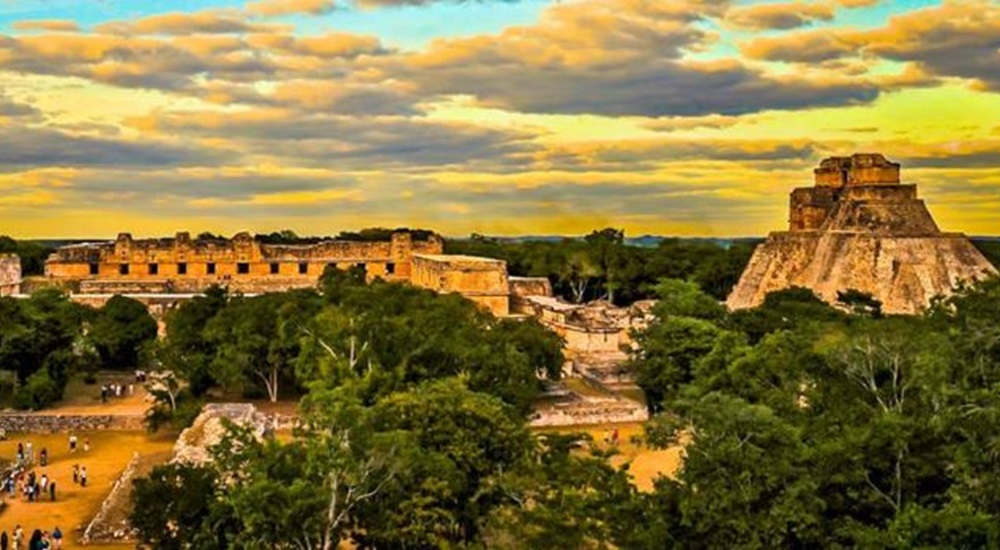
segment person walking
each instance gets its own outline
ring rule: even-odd
[[[13,547],[12,545],[13,550],[22,550],[23,539],[24,537],[22,526],[18,525],[15,528],[13,535]]]
[[[0,550],[9,550],[9,545],[10,543],[8,534],[5,529],[0,535]]]
[[[56,499],[56,484],[54,480],[49,482],[49,487],[50,501],[54,502]]]
[[[53,546],[54,549],[61,549],[62,545],[63,534],[57,525],[54,529],[52,534]]]
[[[73,483],[78,485],[79,481],[79,466],[78,464],[74,464],[72,469]]]
[[[77,437],[74,433],[69,436],[69,449],[71,453],[75,453],[76,452],[77,442]]]
[[[87,471],[85,466],[82,466],[80,472],[80,483],[81,487],[86,487],[87,481]]]
[[[90,448],[90,441],[89,437],[84,439],[83,451],[86,453],[89,452]]]

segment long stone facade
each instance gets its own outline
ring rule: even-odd
[[[11,254],[0,254],[0,296],[7,296],[16,294],[20,291],[21,275],[21,264],[18,256]]]
[[[969,282],[997,274],[996,270],[963,234],[942,232],[938,227],[923,201],[918,198],[916,185],[900,183],[900,164],[890,162],[879,154],[856,154],[850,157],[836,157],[824,160],[815,171],[815,187],[794,189],[791,193],[789,231],[773,232],[755,252],[741,278],[726,302],[731,309],[751,308],[761,304],[768,293],[795,286],[809,288],[825,301],[836,305],[839,292],[852,289],[870,294],[881,302],[887,314],[915,314],[926,308],[934,297],[948,294],[963,281]]]
[[[459,293],[498,316],[508,316],[510,311],[510,284],[505,261],[495,259],[458,255],[416,254],[413,260],[413,271],[412,284],[442,293]]]
[[[459,293],[497,316],[509,316],[512,294],[541,291],[551,294],[551,287],[534,279],[508,279],[505,262],[495,259],[443,254],[443,240],[436,233],[417,240],[410,232],[398,231],[385,241],[355,241],[331,240],[307,245],[267,244],[256,241],[245,232],[230,239],[192,239],[186,232],[164,239],[134,239],[126,232],[113,241],[73,245],[60,248],[47,259],[44,276],[28,278],[9,292],[29,294],[43,287],[56,287],[68,292],[75,301],[100,308],[114,294],[140,299],[158,319],[168,310],[215,285],[227,287],[231,291],[250,295],[316,286],[325,269],[363,268],[368,280],[379,278],[393,282],[406,282],[441,293]]]
[[[415,240],[410,232],[395,232],[388,241],[350,241],[332,240],[305,245],[265,244],[257,241],[244,232],[230,239],[193,239],[186,233],[179,233],[172,239],[133,239],[129,233],[120,234],[115,241],[75,245],[59,248],[46,262],[44,279],[29,281],[33,285],[59,285],[81,294],[112,294],[199,293],[213,285],[227,286],[230,290],[247,293],[260,293],[315,286],[327,267],[342,269],[362,267],[369,279],[377,277],[392,281],[410,280],[412,257],[417,253],[440,254],[444,243],[438,235],[431,235],[425,240]]]

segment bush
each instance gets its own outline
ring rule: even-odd
[[[162,428],[168,428],[179,431],[189,427],[200,413],[205,401],[193,397],[187,389],[178,394],[176,409],[172,410],[167,402],[159,401],[146,412],[146,422],[147,430],[152,433],[156,432]]]
[[[16,391],[14,405],[20,409],[37,410],[57,401],[62,398],[62,389],[50,376],[46,369],[42,369],[31,375],[23,386]]]

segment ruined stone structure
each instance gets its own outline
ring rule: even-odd
[[[512,287],[520,294],[546,290],[551,295],[551,288],[535,279],[508,279],[505,262],[495,259],[443,254],[443,241],[437,234],[418,241],[408,232],[395,232],[389,241],[361,242],[334,240],[308,245],[271,245],[257,242],[246,233],[237,234],[232,240],[194,239],[184,232],[171,239],[134,239],[125,232],[112,242],[89,243],[59,248],[46,262],[45,276],[28,278],[20,289],[27,294],[43,287],[59,287],[71,293],[74,300],[98,307],[116,293],[141,300],[158,319],[171,308],[214,285],[226,286],[231,291],[250,295],[316,286],[326,268],[348,269],[361,266],[369,279],[379,278],[395,282],[406,282],[441,293],[459,293],[497,316],[509,315]]]
[[[362,242],[333,240],[307,245],[273,245],[260,243],[246,233],[240,233],[230,240],[192,239],[188,233],[179,233],[172,239],[133,239],[129,233],[120,234],[114,242],[89,243],[59,248],[46,262],[44,280],[31,283],[69,286],[74,293],[97,294],[199,293],[216,283],[242,293],[259,293],[314,286],[327,268],[347,269],[361,266],[369,278],[379,277],[392,281],[405,281],[410,279],[412,256],[417,253],[439,254],[444,242],[434,234],[426,240],[414,240],[409,232],[395,232],[390,241]]]
[[[203,465],[212,461],[211,448],[219,444],[227,433],[227,422],[251,429],[256,437],[263,438],[269,426],[273,425],[266,415],[258,411],[254,405],[247,403],[211,403],[205,405],[190,427],[182,431],[174,445],[172,463]]]
[[[21,264],[18,256],[11,254],[0,254],[0,296],[7,296],[16,294],[20,291],[21,275]]]
[[[997,272],[963,234],[942,232],[917,194],[916,185],[900,183],[900,165],[889,161],[879,154],[856,154],[850,157],[835,157],[824,160],[815,171],[815,187],[794,189],[791,194],[789,231],[772,233],[766,242],[759,246],[726,304],[733,309],[751,308],[761,304],[768,293],[795,286],[809,288],[825,301],[836,305],[838,292],[854,289],[870,294],[883,303],[883,312],[895,314],[914,314],[925,308],[935,296],[949,294],[960,282],[977,280]]]
[[[431,254],[416,254],[413,258],[411,283],[420,287],[443,293],[458,293],[462,295],[498,316],[508,316],[510,309],[510,285],[505,262],[501,260],[470,256]]]
[[[534,317],[565,340],[564,352],[571,359],[581,356],[617,354],[624,356],[624,351],[632,347],[632,331],[644,329],[652,318],[651,309],[654,301],[640,301],[628,307],[617,307],[605,301],[596,301],[583,304],[571,304],[550,295],[528,295],[520,300],[514,312]]]

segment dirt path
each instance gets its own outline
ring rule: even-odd
[[[36,466],[35,471],[39,478],[43,472],[56,482],[56,502],[50,502],[47,496],[39,502],[28,503],[20,494],[13,498],[5,493],[3,497],[8,505],[0,515],[0,529],[11,533],[19,523],[28,535],[35,529],[51,531],[57,526],[64,532],[64,548],[76,548],[77,530],[86,525],[97,511],[110,490],[113,483],[132,457],[134,451],[142,454],[167,452],[173,446],[173,439],[169,437],[151,437],[143,432],[110,432],[79,433],[79,447],[76,453],[70,454],[68,449],[67,434],[25,435],[14,434],[6,441],[0,442],[0,457],[10,459],[15,456],[18,441],[32,441],[36,457],[42,448],[48,448],[50,460],[47,468]],[[84,488],[72,483],[72,464],[86,466],[88,473],[88,486]],[[91,449],[87,454],[82,451],[83,441],[89,437],[91,441]],[[99,546],[85,546],[91,550]]]

